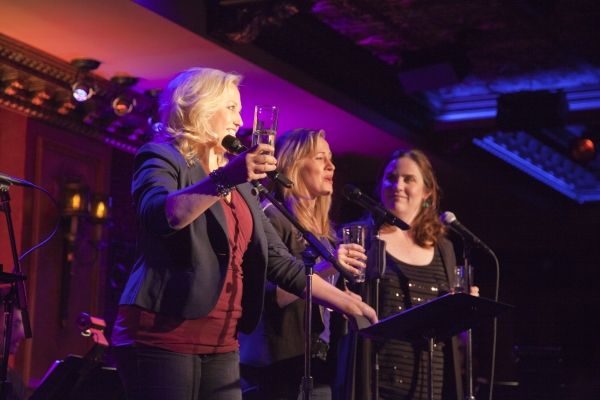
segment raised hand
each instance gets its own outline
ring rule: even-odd
[[[267,144],[257,144],[246,151],[241,153],[229,162],[224,168],[225,175],[230,183],[234,185],[255,180],[263,179],[267,177],[266,173],[275,170],[277,160],[271,155],[275,149]]]

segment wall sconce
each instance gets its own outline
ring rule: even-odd
[[[61,285],[61,295],[59,311],[61,324],[64,328],[68,319],[68,305],[71,277],[73,273],[73,262],[78,261],[87,265],[94,265],[99,258],[100,250],[103,246],[102,237],[103,226],[110,222],[112,209],[112,200],[110,196],[105,194],[90,194],[88,186],[80,183],[68,183],[63,186],[60,198],[61,214],[63,218],[65,232],[63,248],[63,255]],[[92,225],[91,238],[87,240],[91,248],[91,256],[86,260],[82,260],[82,240],[80,236],[82,220]]]
[[[113,100],[112,105],[115,114],[119,116],[123,116],[129,114],[133,109],[136,105],[136,99],[127,94],[125,88],[133,86],[138,83],[138,78],[127,76],[114,76],[110,81],[116,83],[123,88],[123,92],[119,96]]]
[[[76,101],[83,102],[89,99],[97,90],[95,82],[92,76],[88,74],[89,71],[97,69],[101,62],[91,59],[73,59],[70,64],[78,69],[75,79],[75,82],[72,86],[72,94]]]
[[[66,236],[69,241],[74,244],[78,238],[80,221],[83,220],[92,223],[94,230],[92,237],[89,241],[96,249],[100,249],[102,229],[111,219],[112,205],[112,198],[106,194],[90,194],[89,189],[86,185],[78,183],[69,183],[64,185],[61,197],[61,208],[62,216],[70,220],[70,228]],[[79,259],[73,252],[68,260]],[[94,259],[89,263],[94,263]]]

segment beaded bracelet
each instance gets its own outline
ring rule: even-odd
[[[235,188],[235,186],[230,184],[226,177],[224,173],[223,167],[221,167],[208,174],[211,180],[215,186],[217,190],[219,197],[224,197],[230,194]]]

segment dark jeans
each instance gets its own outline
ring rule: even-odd
[[[221,354],[203,355],[193,355],[177,353],[158,348],[121,346],[114,349],[115,358],[119,375],[123,383],[128,399],[135,400],[241,400],[240,376],[239,371],[239,355],[238,351]]]

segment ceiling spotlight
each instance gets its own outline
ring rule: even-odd
[[[131,113],[137,102],[135,98],[127,93],[126,88],[133,86],[138,83],[138,78],[127,76],[114,76],[111,81],[123,87],[123,91],[118,97],[113,100],[112,105],[115,114],[119,116],[123,116]]]
[[[596,133],[588,130],[582,136],[571,141],[570,146],[570,152],[573,159],[581,164],[585,165],[596,158],[599,150],[600,142],[600,133]]]
[[[83,102],[89,99],[97,91],[94,79],[88,73],[89,71],[97,69],[101,62],[91,59],[76,59],[71,61],[71,64],[78,69],[75,79],[75,82],[72,86],[73,97],[79,102]]]
[[[89,99],[95,93],[94,88],[86,83],[77,82],[72,86],[73,96],[78,102],[83,102]]]
[[[115,113],[119,116],[127,115],[131,112],[136,105],[136,100],[130,97],[125,93],[123,93],[113,101],[112,106]]]

